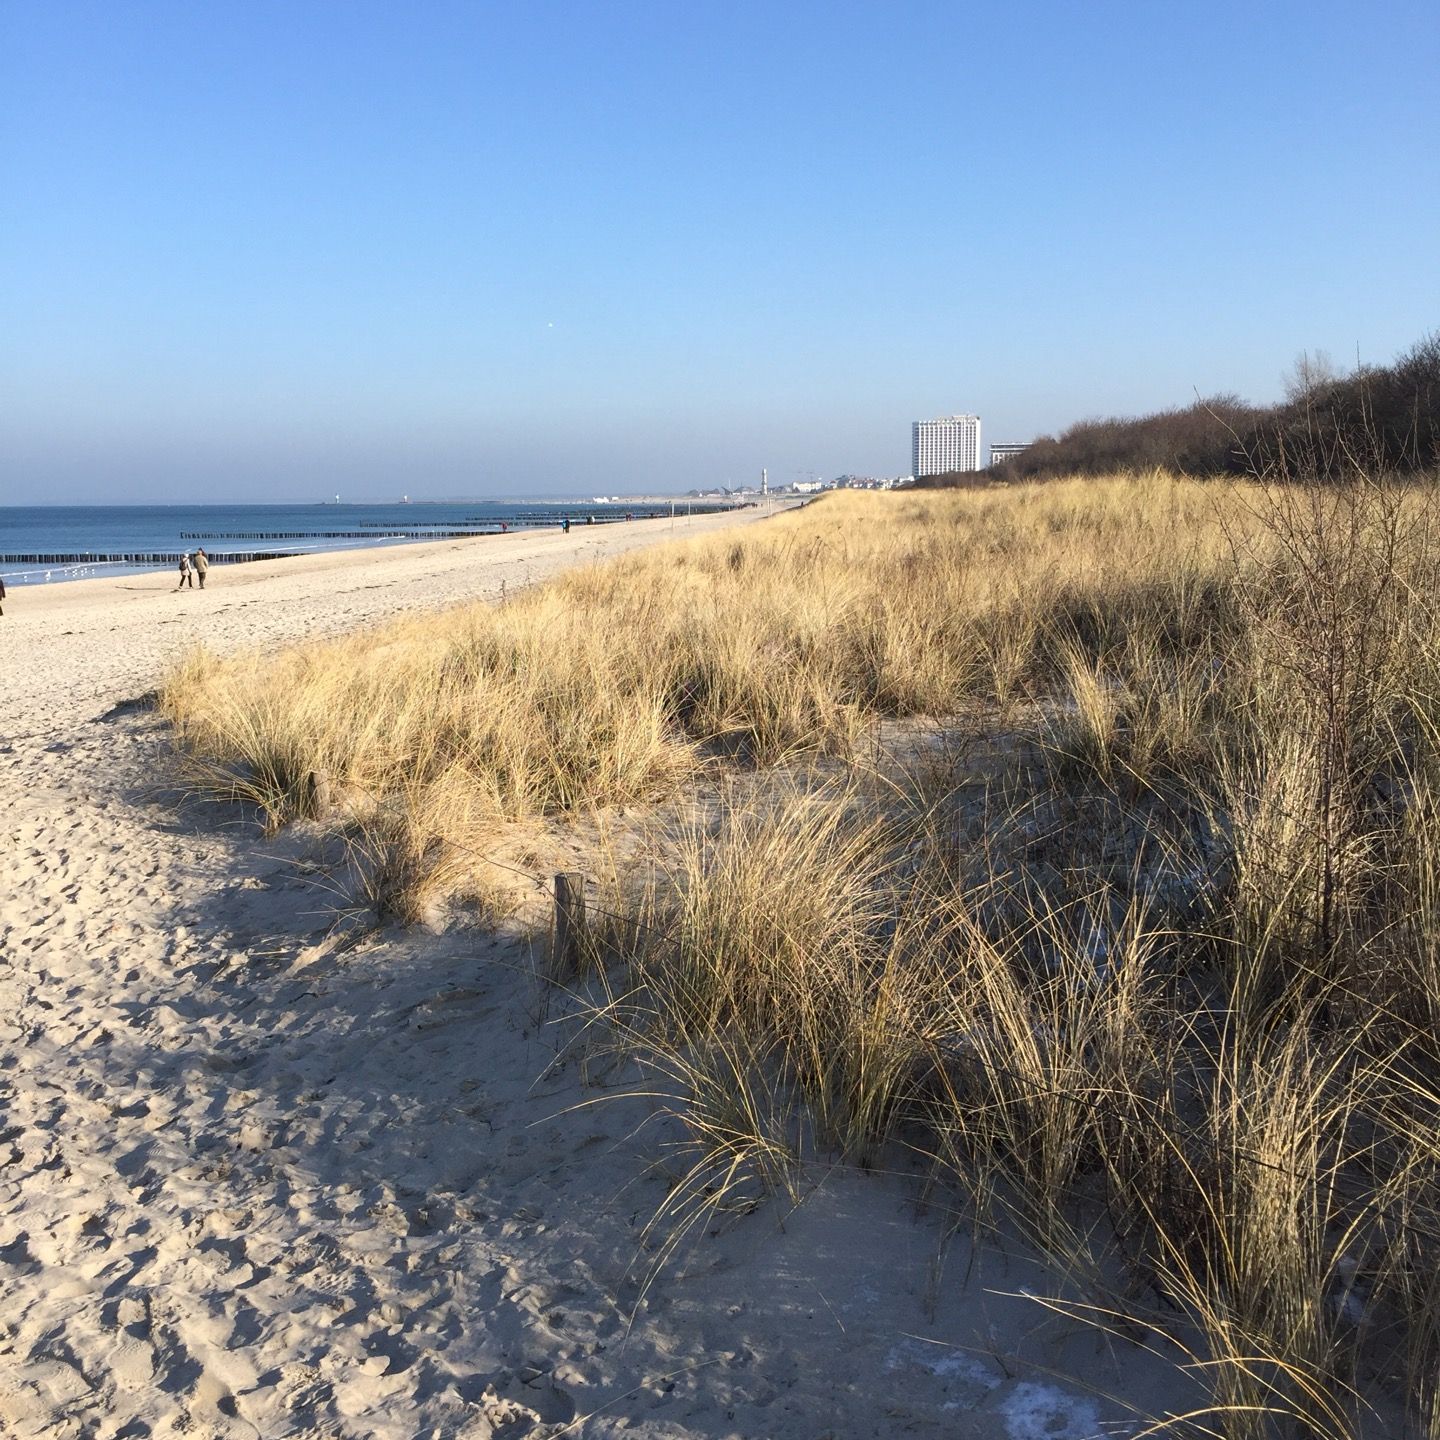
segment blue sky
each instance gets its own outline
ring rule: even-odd
[[[482,495],[685,488],[754,479],[905,471],[912,419],[974,410],[989,440],[1023,439],[1093,414],[1140,412],[1222,390],[1268,401],[1300,349],[1383,363],[1440,324],[1440,13],[1432,0],[1336,3],[770,3],[394,0],[175,0],[0,0],[0,503]]]

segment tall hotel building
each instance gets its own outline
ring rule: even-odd
[[[981,469],[981,422],[977,415],[955,415],[913,424],[913,462],[912,473],[916,478],[957,471],[975,471]]]

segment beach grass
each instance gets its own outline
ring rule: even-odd
[[[378,910],[407,919],[483,891],[479,861],[509,828],[647,803],[656,828],[638,863],[611,865],[580,985],[684,1132],[692,1161],[662,1218],[677,1238],[718,1205],[793,1189],[795,1169],[823,1156],[879,1168],[901,1153],[923,1157],[932,1190],[992,1236],[1022,1234],[1089,1296],[1082,1318],[1131,1338],[1163,1333],[1187,1351],[1211,1401],[1165,1425],[1218,1436],[1365,1435],[1398,1424],[1440,1438],[1440,709],[1439,545],[1429,482],[1204,483],[1158,474],[944,493],[834,496],[747,533],[671,545],[569,575],[498,607],[474,606],[276,655],[222,661],[198,652],[173,674],[163,698],[200,789],[251,804],[274,826],[333,802],[324,819],[362,847]]]

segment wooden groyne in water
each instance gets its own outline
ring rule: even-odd
[[[370,541],[410,539],[439,539],[464,538],[492,533],[490,530],[468,529],[456,530],[418,530],[389,529],[378,531],[230,531],[185,531],[180,533],[180,539],[203,541],[226,540],[302,540],[361,539]]]
[[[178,566],[182,550],[155,552],[44,552],[0,553],[0,565],[35,565],[56,566],[113,564]],[[212,554],[207,557],[212,565],[290,558],[306,552],[291,550],[269,551],[235,551]]]
[[[661,504],[646,503],[623,507],[612,506],[596,507],[580,503],[564,508],[539,511],[519,511],[497,516],[467,516],[447,521],[412,520],[398,528],[408,534],[417,528],[428,533],[432,527],[459,526],[479,531],[494,530],[503,524],[511,528],[530,528],[558,525],[568,518],[572,525],[585,523],[604,524],[647,519],[668,518],[672,515],[708,515],[746,508],[754,502],[720,503],[679,499]],[[358,520],[356,526],[372,531],[397,529],[391,521]]]
[[[549,526],[623,523],[628,520],[667,518],[673,515],[705,515],[740,509],[746,505],[710,504],[677,501],[674,505],[637,506],[624,512],[591,510],[579,505],[570,511],[522,512],[486,518],[464,528],[438,528],[443,522],[412,528],[394,528],[379,522],[357,521],[358,526],[375,527],[347,530],[181,532],[180,538],[187,541],[246,540],[252,541],[385,540],[425,541],[482,537],[513,529],[531,529]],[[98,566],[102,565],[177,566],[182,550],[152,551],[0,552],[0,566]],[[208,555],[211,565],[256,562],[324,552],[289,549],[225,550]]]
[[[705,515],[743,508],[739,506],[675,502],[676,506],[638,506],[620,513],[577,506],[568,511],[519,512],[458,522],[416,522],[405,527],[379,521],[356,521],[357,529],[339,530],[259,531],[181,531],[180,539],[197,541],[343,539],[372,540],[445,540],[497,534],[503,530],[562,526],[567,520],[573,526],[581,524],[611,524],[634,520],[668,518],[672,515]]]

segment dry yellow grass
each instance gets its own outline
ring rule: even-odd
[[[1415,1433],[1440,1438],[1440,1030],[1440,825],[1440,634],[1431,605],[1440,565],[1427,488],[1205,485],[1161,475],[925,495],[837,495],[747,535],[669,547],[572,575],[498,609],[475,607],[276,657],[222,663],[198,654],[167,688],[165,704],[205,785],[258,803],[273,824],[306,810],[308,772],[326,770],[393,911],[413,913],[431,891],[465,890],[468,856],[504,823],[674,795],[705,767],[787,764],[775,794],[698,818],[643,876],[615,876],[609,906],[628,915],[593,950],[609,966],[595,1002],[689,1130],[695,1159],[664,1218],[678,1233],[738,1188],[784,1189],[794,1166],[821,1150],[876,1164],[898,1143],[926,1152],[935,1176],[979,1222],[1024,1231],[1091,1289],[1097,1322],[1171,1330],[1210,1381],[1214,1407],[1183,1422],[1199,1434],[1359,1436],[1405,1413]],[[922,716],[951,733],[1002,732],[986,791],[942,750],[875,761],[880,720]],[[804,778],[806,757],[827,758],[826,776]],[[1129,1288],[1107,1285],[1120,1256]]]
[[[1157,475],[1146,482],[1059,486],[1033,493],[914,496],[843,495],[776,520],[761,534],[674,545],[571,575],[498,608],[477,605],[290,652],[221,663],[197,652],[166,687],[164,703],[192,756],[209,764],[208,783],[259,805],[274,824],[306,811],[306,775],[319,768],[361,806],[439,783],[471,791],[467,812],[513,818],[626,800],[672,788],[707,754],[728,753],[765,764],[800,752],[846,754],[875,715],[950,714],[966,700],[1015,697],[1044,678],[1058,645],[1110,650],[1161,595],[1174,598],[1177,634],[1161,638],[1178,654],[1203,614],[1229,552],[1214,495]]]

